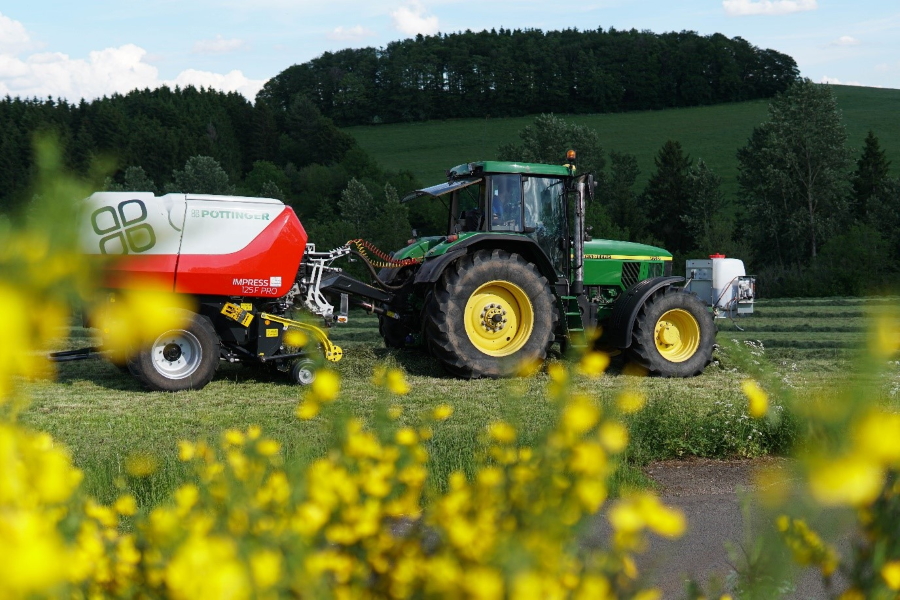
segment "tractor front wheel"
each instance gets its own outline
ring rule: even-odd
[[[202,388],[210,382],[219,364],[219,339],[209,319],[198,314],[182,310],[178,310],[184,327],[163,332],[152,342],[143,348],[129,360],[128,366],[130,371],[148,388],[155,391],[179,391]]]
[[[715,337],[715,324],[706,306],[695,295],[667,286],[649,298],[638,313],[632,332],[632,344],[629,350],[629,358],[648,370],[650,374],[667,377],[688,377],[700,374],[711,361]]]
[[[548,282],[533,265],[518,255],[501,250],[482,250],[463,258],[448,267],[435,287],[425,307],[425,332],[432,352],[452,374],[465,378],[504,377],[516,374],[523,365],[543,361],[554,338],[558,315],[555,302]]]

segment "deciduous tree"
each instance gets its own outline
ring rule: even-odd
[[[775,241],[779,260],[783,265],[799,255],[815,259],[820,247],[844,216],[848,184],[847,171],[849,156],[846,146],[847,135],[831,88],[806,79],[793,85],[774,99],[769,105],[769,120],[755,130],[749,142],[738,154],[741,192],[751,211],[751,226],[756,229],[755,244],[761,253],[770,255]],[[773,235],[781,238],[773,241]]]

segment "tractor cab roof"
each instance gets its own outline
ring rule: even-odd
[[[492,161],[477,161],[456,166],[447,171],[447,182],[416,190],[406,195],[400,202],[407,202],[425,196],[437,197],[469,186],[481,182],[484,175],[501,174],[521,174],[566,177],[573,175],[566,166],[535,163]]]
[[[489,161],[477,161],[456,166],[447,171],[448,179],[476,176],[484,174],[525,174],[559,176],[568,176],[572,174],[567,167],[559,165],[517,162]]]

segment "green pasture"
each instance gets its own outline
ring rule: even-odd
[[[802,398],[818,397],[847,382],[865,342],[869,314],[896,306],[898,298],[875,299],[826,299],[758,302],[754,316],[718,321],[720,350],[704,375],[689,379],[660,379],[624,375],[617,361],[605,375],[596,380],[573,374],[575,388],[609,407],[623,388],[640,389],[649,399],[645,409],[628,420],[631,436],[626,468],[619,475],[624,484],[641,479],[636,467],[650,460],[694,456],[717,457],[754,456],[787,452],[798,434],[798,425],[789,419],[768,422],[749,419],[740,385],[748,373],[741,365],[749,359]],[[156,474],[138,483],[142,501],[152,503],[166,496],[182,475],[175,444],[184,438],[216,441],[223,429],[261,425],[266,434],[282,442],[288,460],[299,465],[320,453],[331,432],[327,418],[299,421],[293,414],[303,392],[283,375],[253,367],[222,364],[214,381],[201,391],[174,393],[145,392],[134,379],[103,360],[59,364],[58,379],[35,382],[28,387],[32,402],[20,418],[26,425],[48,432],[70,448],[77,464],[84,470],[87,491],[109,501],[124,479],[127,457],[149,453],[160,463]],[[550,377],[545,373],[511,381],[453,379],[423,352],[385,350],[377,333],[377,319],[363,313],[351,314],[351,323],[332,329],[332,338],[345,349],[345,358],[335,366],[343,379],[340,400],[330,409],[371,419],[379,403],[403,406],[405,421],[415,424],[417,415],[446,402],[456,409],[449,421],[436,424],[430,446],[434,478],[441,486],[451,471],[472,469],[476,444],[488,423],[501,417],[516,423],[526,444],[553,423],[554,409],[544,393]],[[379,364],[403,369],[412,388],[407,396],[394,396],[372,384],[372,373]],[[872,392],[895,403],[900,377],[899,362],[868,384]],[[91,343],[90,332],[76,327],[59,345],[74,348]],[[737,339],[746,347],[742,363],[728,343]],[[561,361],[573,371],[578,359],[553,355],[551,361]]]
[[[566,115],[563,106],[555,113],[572,122],[599,130],[604,149],[635,154],[641,173],[636,186],[639,191],[655,170],[654,157],[668,139],[679,141],[692,159],[702,158],[723,180],[723,190],[729,198],[737,194],[737,150],[746,144],[753,129],[767,119],[767,100],[702,107],[623,113],[583,115]],[[495,159],[497,149],[501,144],[520,141],[517,132],[534,121],[532,117],[499,119],[466,119],[352,127],[344,129],[385,169],[410,171],[425,185],[444,181],[447,168],[469,161]],[[848,132],[854,159],[858,157],[868,130],[873,130],[892,163],[892,174],[900,174],[900,110],[900,90],[841,86],[832,86]]]

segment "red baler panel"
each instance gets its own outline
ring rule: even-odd
[[[181,254],[178,260],[175,282],[175,292],[190,294],[261,297],[279,297],[287,293],[294,283],[308,238],[306,233],[292,209],[286,208],[266,228],[243,249],[229,254]]]
[[[171,291],[174,289],[177,260],[177,255],[127,255],[104,267],[104,285],[109,288],[122,288],[150,286],[163,290]]]

